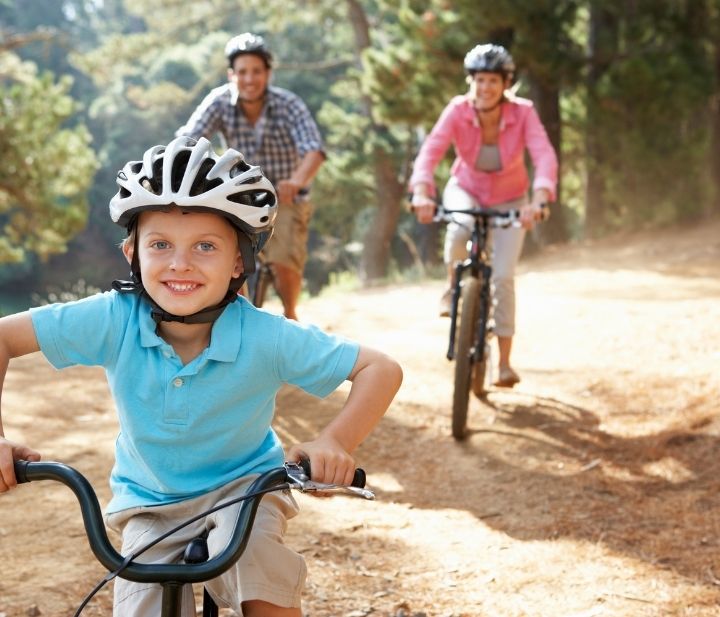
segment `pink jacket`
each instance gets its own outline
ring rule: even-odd
[[[460,95],[453,98],[444,110],[422,146],[414,164],[414,169],[410,181],[410,191],[417,183],[427,183],[435,192],[434,171],[450,145],[454,146],[456,157],[450,172],[462,187],[482,205],[491,206],[513,200],[527,193],[529,186],[529,178],[524,159],[525,148],[529,151],[534,167],[533,189],[545,188],[555,200],[558,166],[557,157],[531,101],[516,96],[503,104],[498,142],[502,169],[496,172],[483,172],[475,168],[475,163],[482,144],[482,131],[471,101],[467,95]]]

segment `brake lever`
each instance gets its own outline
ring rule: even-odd
[[[284,466],[287,474],[290,487],[305,492],[318,492],[329,491],[340,492],[351,495],[361,497],[368,500],[375,500],[375,493],[365,488],[335,484],[329,484],[312,481],[300,464],[293,462],[285,462]]]

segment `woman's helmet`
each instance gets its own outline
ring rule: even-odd
[[[245,54],[252,54],[261,57],[268,69],[272,68],[272,55],[261,36],[246,32],[230,39],[227,43],[225,49],[225,55],[229,64],[229,68],[233,69],[233,64],[236,57]]]
[[[198,320],[188,319],[199,315],[178,318],[159,309],[160,320],[184,321],[190,323],[213,321],[234,297],[248,275],[255,271],[255,257],[270,237],[278,208],[275,190],[260,168],[246,163],[241,153],[230,148],[220,156],[215,153],[209,141],[203,137],[197,140],[182,135],[165,146],[154,146],[145,152],[142,161],[129,161],[117,175],[118,192],[109,203],[110,216],[114,222],[131,230],[142,211],[165,211],[174,206],[186,211],[211,212],[225,217],[238,231],[238,240],[244,267],[244,275],[231,281],[226,302],[199,312],[203,314]],[[117,281],[114,287],[121,291],[143,291],[136,249],[131,266],[132,282]],[[206,311],[214,312],[217,308],[216,314],[209,320]]]
[[[482,44],[474,47],[467,53],[464,59],[464,68],[469,75],[481,72],[497,73],[502,75],[504,79],[512,79],[515,71],[515,65],[512,57],[508,51],[502,46],[493,44]]]

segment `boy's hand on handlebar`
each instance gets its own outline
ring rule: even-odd
[[[411,206],[417,218],[418,222],[425,224],[433,222],[433,218],[437,207],[435,201],[430,197],[416,193],[412,195]]]
[[[26,446],[12,442],[0,436],[0,493],[6,492],[17,486],[17,482],[14,470],[14,462],[17,460],[40,461],[41,457],[40,453]]]
[[[290,448],[287,454],[287,460],[299,463],[302,458],[310,460],[311,479],[316,482],[330,484],[351,485],[355,471],[355,462],[352,456],[335,440],[326,435],[315,440],[295,445]]]

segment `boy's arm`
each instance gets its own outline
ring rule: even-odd
[[[336,417],[324,428],[315,440],[292,446],[288,452],[288,460],[297,461],[301,458],[309,458],[312,471],[312,479],[316,481],[350,485],[356,465],[351,454],[369,434],[387,410],[402,382],[402,369],[396,361],[379,351],[365,347],[361,347],[355,364],[348,378],[352,385],[349,395],[343,407]]]
[[[0,319],[0,396],[10,359],[16,357],[39,351],[39,347],[29,312],[23,312]],[[13,465],[15,460],[40,460],[39,453],[25,446],[8,441],[4,436],[1,413],[0,414],[0,494],[16,486],[16,482]]]

